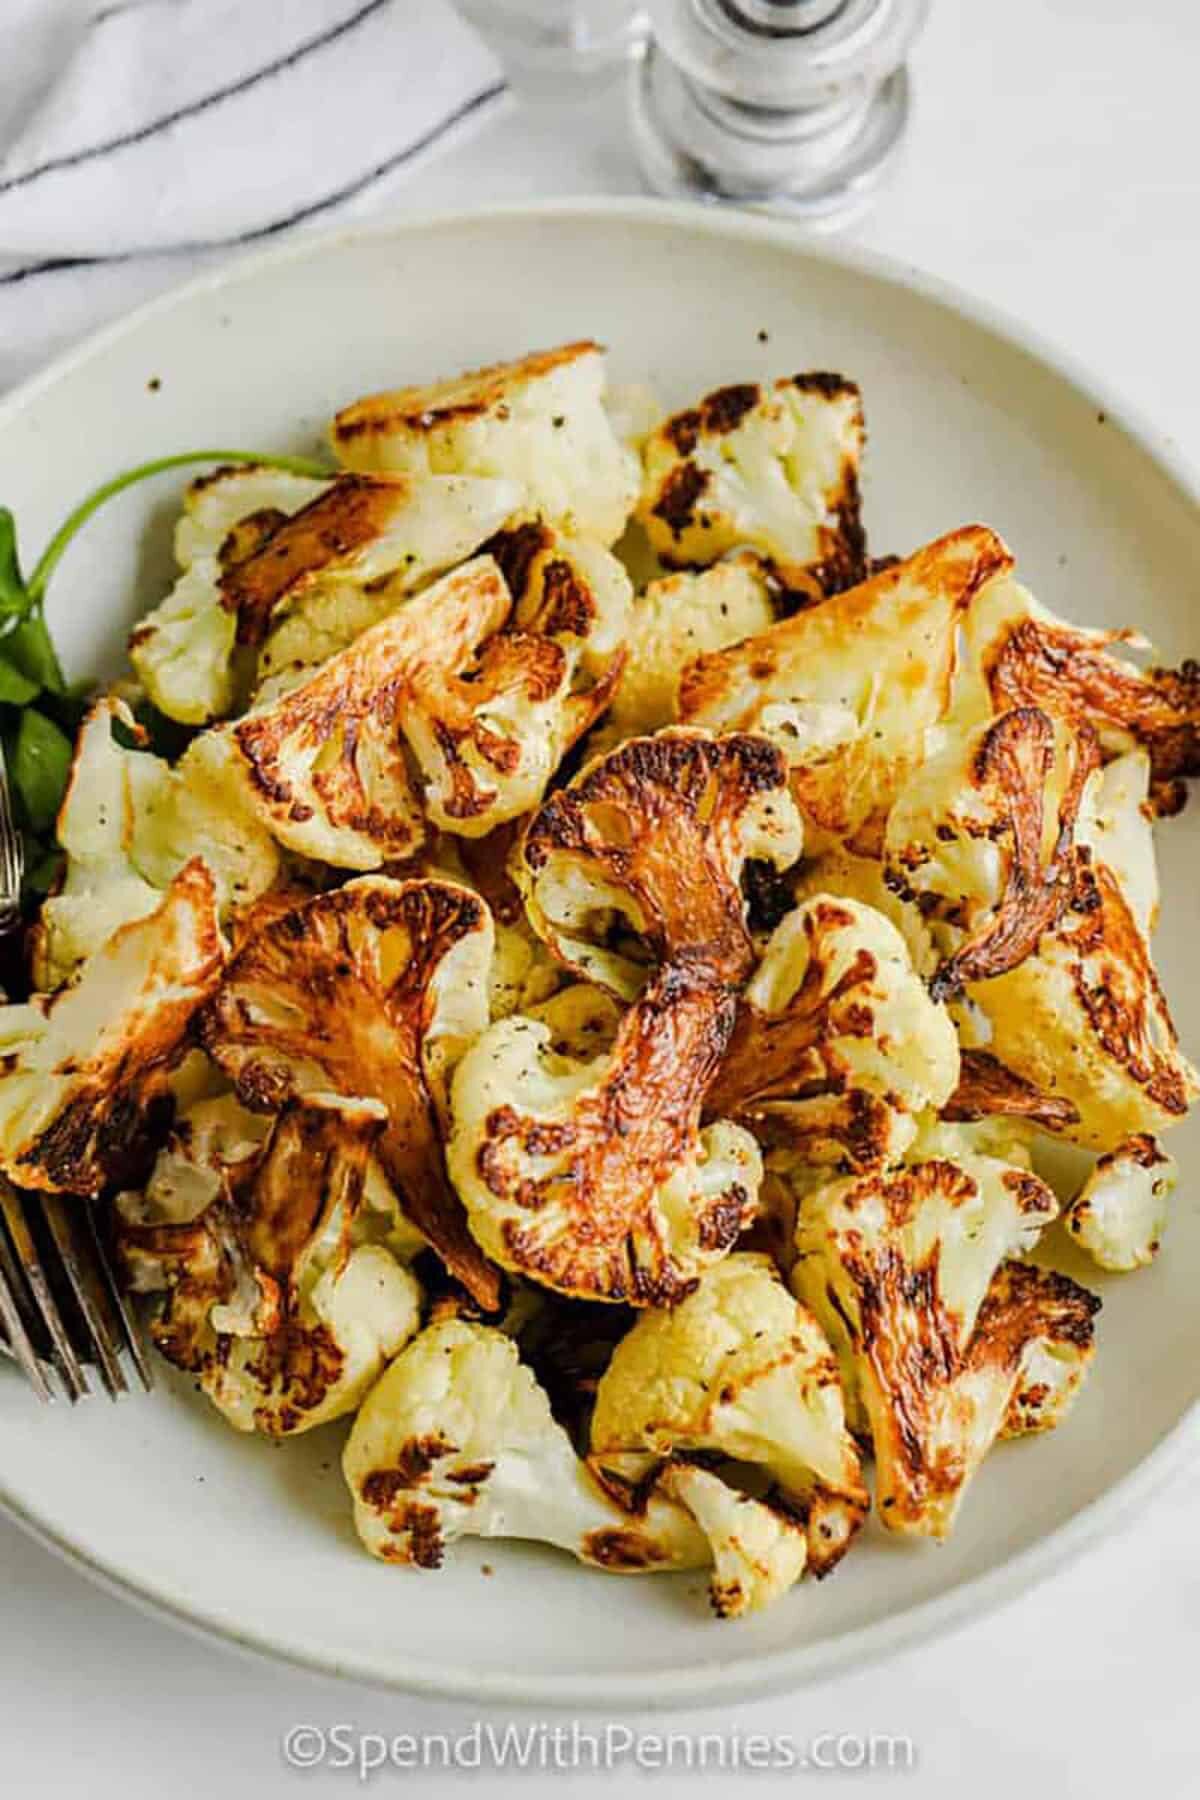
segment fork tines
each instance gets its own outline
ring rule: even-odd
[[[97,1227],[93,1205],[82,1198],[20,1193],[0,1178],[0,1347],[9,1349],[43,1402],[55,1397],[50,1372],[56,1372],[71,1403],[91,1392],[86,1369],[93,1366],[112,1399],[130,1389],[121,1358],[127,1351],[144,1389],[152,1388],[152,1374],[133,1314],[122,1294]]]

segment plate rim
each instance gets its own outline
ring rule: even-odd
[[[425,1698],[525,1707],[613,1709],[647,1714],[770,1697],[878,1660],[936,1634],[957,1629],[1018,1598],[1105,1538],[1200,1451],[1200,1384],[1195,1399],[1156,1445],[1128,1472],[1064,1523],[983,1574],[881,1620],[859,1625],[831,1639],[632,1675],[520,1674],[375,1657],[325,1655],[182,1599],[168,1587],[109,1564],[45,1522],[0,1479],[0,1511],[74,1569],[111,1594],[210,1643],[320,1674]],[[409,212],[362,224],[299,234],[285,243],[234,256],[151,298],[80,340],[0,398],[1,433],[44,392],[163,312],[272,270],[336,253],[347,246],[483,225],[499,227],[556,218],[641,221],[717,240],[765,244],[796,258],[871,278],[936,304],[1040,364],[1080,396],[1147,456],[1193,508],[1200,511],[1200,472],[1172,437],[1107,377],[1100,377],[1074,353],[994,302],[905,260],[862,245],[806,239],[789,222],[750,212],[724,212],[643,197],[591,196]]]

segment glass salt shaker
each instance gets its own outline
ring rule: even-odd
[[[645,180],[663,195],[782,208],[815,230],[837,229],[867,209],[899,153],[909,115],[909,86],[905,58],[927,15],[929,0],[646,0],[651,34],[644,57],[634,71],[631,98],[633,132]]]

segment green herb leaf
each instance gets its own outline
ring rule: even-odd
[[[15,519],[10,509],[0,507],[0,613],[13,613],[19,615],[28,609],[29,602],[18,559]]]
[[[40,608],[31,613],[2,639],[2,654],[25,677],[51,693],[60,694],[65,691],[65,681],[49,631]]]
[[[0,703],[21,706],[28,704],[40,690],[40,684],[23,673],[10,662],[0,649]]]
[[[24,888],[27,895],[31,894],[40,898],[49,893],[54,887],[65,861],[64,853],[57,846],[29,836],[26,840],[26,872],[24,880]]]
[[[30,706],[21,715],[9,772],[14,787],[30,826],[37,833],[49,832],[53,827],[66,786],[72,759],[71,741],[51,720]]]

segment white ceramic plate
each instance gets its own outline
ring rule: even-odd
[[[648,378],[672,405],[729,380],[815,367],[846,371],[863,385],[871,436],[866,513],[875,552],[903,551],[968,520],[990,522],[1015,546],[1023,574],[1050,606],[1086,623],[1137,623],[1173,661],[1200,648],[1195,592],[1200,532],[1195,490],[1169,450],[1024,335],[912,272],[864,257],[803,249],[784,226],[625,201],[406,223],[382,233],[305,242],[186,289],[111,329],[0,406],[0,500],[14,507],[30,554],[76,498],[109,473],[157,453],[209,444],[307,450],[336,405],[373,388],[411,381],[589,333],[607,341],[618,378]],[[765,1616],[730,1625],[709,1620],[697,1578],[615,1580],[533,1547],[465,1544],[436,1576],[387,1569],[358,1550],[337,1466],[343,1434],[336,1426],[281,1448],[239,1438],[182,1381],[166,1378],[153,1400],[41,1412],[10,1367],[0,1367],[0,1498],[12,1514],[91,1573],[134,1598],[240,1644],[401,1688],[486,1701],[607,1707],[685,1704],[763,1695],[970,1616],[1050,1570],[1144,1493],[1193,1438],[1200,1379],[1200,1130],[1184,1127],[1171,1142],[1185,1169],[1162,1259],[1144,1274],[1091,1283],[1105,1292],[1097,1365],[1068,1427],[1048,1439],[1004,1446],[987,1462],[948,1546],[915,1548],[869,1536],[825,1585],[805,1584]],[[127,622],[162,589],[178,481],[124,498],[75,546],[52,591],[53,626],[77,673],[114,666]],[[1200,1042],[1200,994],[1188,977],[1200,931],[1196,810],[1161,834],[1166,907],[1157,951],[1186,1042]]]

